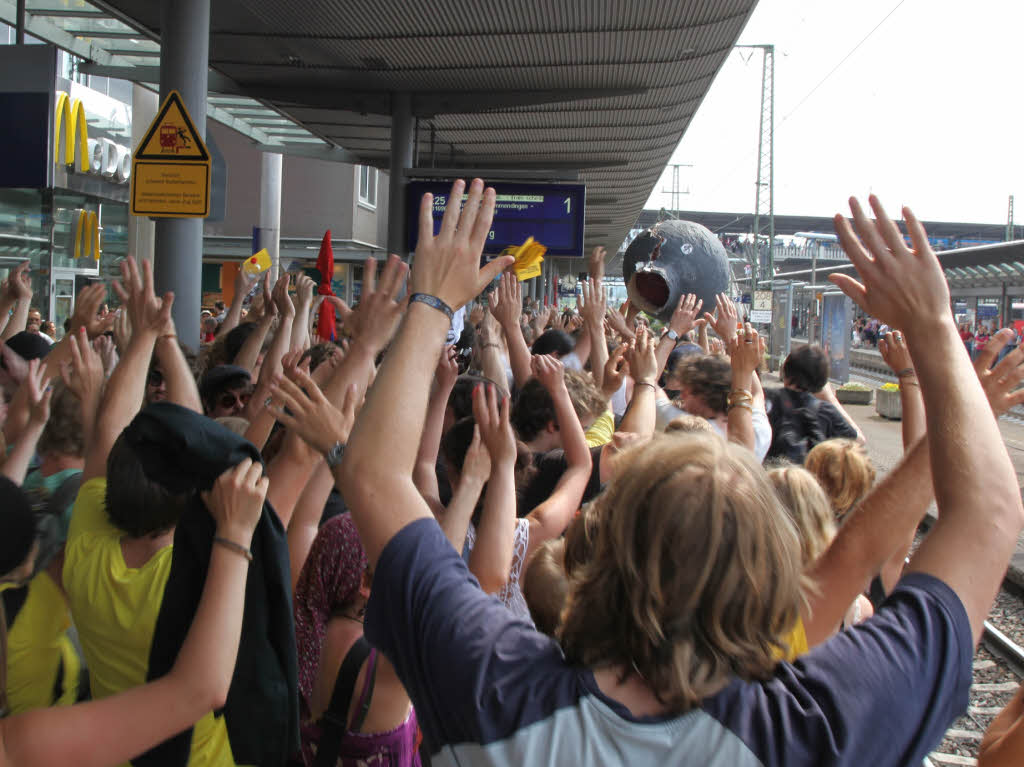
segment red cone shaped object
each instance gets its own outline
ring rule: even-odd
[[[334,266],[333,252],[331,242],[331,232],[327,229],[321,244],[317,261],[317,267],[321,276],[318,290],[318,294],[324,296],[334,296],[331,284],[333,278]],[[320,306],[317,327],[317,334],[322,341],[334,341],[336,337],[336,325],[335,308],[331,302],[324,300]]]

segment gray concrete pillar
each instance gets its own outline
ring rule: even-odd
[[[272,283],[277,281],[280,268],[280,227],[283,154],[264,152],[261,155],[259,227],[261,246],[267,249],[271,262],[270,274]]]
[[[159,102],[157,94],[138,84],[132,84],[132,133],[131,144],[134,148],[140,145],[159,108]],[[127,253],[138,260],[154,260],[155,224],[153,219],[147,217],[129,216],[128,223],[128,242]]]
[[[412,167],[414,139],[413,130],[412,101],[411,94],[406,92],[392,94],[392,108],[388,210],[388,231],[387,246],[389,253],[395,253],[407,259],[408,253],[406,227],[406,206],[405,202],[406,186],[404,171]]]
[[[161,103],[173,89],[179,92],[197,130],[205,140],[208,81],[210,0],[162,0],[160,18],[161,33],[160,60],[160,97]],[[156,226],[154,273],[157,293],[173,291],[176,295],[173,315],[179,337],[187,346],[198,347],[204,222],[202,218],[158,219]]]

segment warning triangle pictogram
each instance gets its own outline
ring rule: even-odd
[[[177,91],[171,91],[162,105],[155,119],[134,153],[134,160],[154,160],[176,162],[209,162],[210,158],[204,143],[197,131]]]

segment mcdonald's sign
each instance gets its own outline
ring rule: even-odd
[[[100,243],[100,232],[98,214],[93,211],[79,210],[74,245],[74,259],[91,256],[98,262],[101,254]]]
[[[89,171],[90,165],[86,117],[84,108],[80,100],[70,97],[66,92],[58,92],[56,109],[54,119],[54,163],[60,163],[60,150],[62,127],[64,127],[64,165],[71,165],[75,164],[76,148],[76,141],[78,148],[79,169],[84,173]]]

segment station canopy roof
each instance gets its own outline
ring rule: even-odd
[[[513,3],[476,3],[460,0],[416,4],[392,0],[282,3],[278,0],[213,0],[210,39],[210,118],[235,127],[268,150],[388,167],[392,93],[411,92],[416,123],[417,167],[550,171],[553,178],[576,172],[588,188],[585,248],[603,245],[613,254],[636,220],[671,155],[750,16],[757,0],[525,0]],[[89,60],[83,71],[141,82],[157,82],[161,3],[150,0],[28,0],[27,31]],[[12,24],[13,0],[0,0],[0,17]]]

